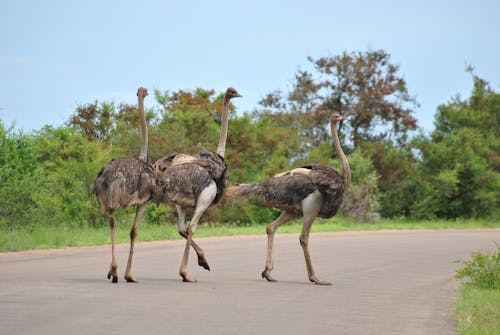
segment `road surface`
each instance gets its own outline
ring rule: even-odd
[[[120,245],[117,249],[120,278],[119,284],[113,284],[106,279],[110,257],[110,246],[10,253],[0,254],[0,334],[72,334],[288,334],[454,334],[453,306],[459,284],[454,278],[454,271],[461,266],[454,261],[468,259],[472,251],[495,249],[494,241],[500,242],[500,229],[480,230],[394,231],[323,233],[310,234],[310,247],[318,278],[333,281],[333,286],[317,286],[308,282],[304,260],[297,234],[277,234],[275,244],[275,269],[272,274],[279,282],[271,283],[259,278],[265,264],[266,236],[203,238],[195,239],[205,251],[211,268],[211,273],[197,266],[194,252],[190,255],[189,273],[199,280],[196,284],[181,283],[178,272],[184,241],[166,241],[136,244],[133,273],[140,282],[136,284],[127,283],[122,279],[129,245]]]

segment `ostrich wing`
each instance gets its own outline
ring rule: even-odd
[[[265,181],[261,184],[262,188],[262,193],[265,203],[273,207],[299,214],[301,214],[301,201],[306,198],[310,194],[317,190],[309,176],[301,174],[286,174],[281,176],[271,178]]]
[[[107,167],[100,171],[93,185],[93,191],[101,200],[106,208],[112,209],[127,207],[139,202],[143,199],[148,199],[160,193],[160,186],[157,185],[155,172],[152,167],[145,162],[141,160],[133,158],[120,158],[112,161]]]
[[[160,159],[154,164],[156,170],[166,176],[167,182],[170,186],[166,186],[169,190],[173,184],[177,185],[178,191],[169,191],[172,195],[168,197],[174,202],[179,204],[183,203],[187,206],[192,207],[192,197],[197,198],[202,189],[209,185],[211,181],[215,181],[217,188],[217,193],[213,203],[214,204],[218,203],[222,197],[228,183],[228,170],[227,165],[222,157],[216,153],[206,151],[202,151],[196,156],[181,154],[173,154]],[[177,196],[173,196],[173,192],[182,192]],[[180,196],[181,193],[185,195]]]
[[[165,171],[163,175],[166,185],[167,198],[174,203],[184,207],[195,207],[198,197],[202,190],[209,186],[213,180],[207,170],[197,164],[185,163],[183,164],[173,165]]]
[[[342,176],[335,170],[327,166],[317,165],[309,165],[293,169],[276,176],[262,183],[263,192],[262,192],[264,200],[268,205],[297,214],[301,215],[301,201],[315,191],[319,191],[323,196],[323,204],[319,216],[324,217],[330,217],[336,214],[342,202],[345,187]]]

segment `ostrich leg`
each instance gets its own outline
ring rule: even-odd
[[[143,215],[145,211],[147,204],[137,205],[136,214],[133,226],[130,232],[130,248],[127,266],[125,273],[125,278],[127,282],[131,282],[136,283],[138,282],[131,273],[132,260],[134,251],[134,241],[137,236],[137,232],[138,226]]]
[[[321,195],[319,192],[315,192],[302,201],[302,205],[304,220],[303,228],[300,237],[299,241],[301,246],[302,246],[306,264],[309,280],[314,283],[320,285],[332,285],[331,282],[323,281],[318,279],[315,274],[310,255],[308,243],[310,231],[313,223],[320,210],[322,202]]]
[[[183,210],[181,206],[177,205],[176,206],[176,207],[178,215],[178,231],[181,236],[187,240],[187,236],[185,223],[186,213],[184,209]],[[197,254],[198,258],[198,265],[209,271],[210,271],[210,268],[208,263],[205,257],[204,252],[195,242],[195,241],[191,239],[191,245]]]
[[[279,226],[297,217],[297,215],[284,211],[276,220],[271,223],[266,227],[266,231],[268,236],[268,243],[267,250],[266,265],[264,270],[262,273],[262,277],[271,282],[277,282],[270,274],[273,268],[273,253],[274,235]]]
[[[110,222],[109,220],[111,230],[112,252],[112,261],[110,267],[110,269],[108,273],[107,278],[109,279],[113,278],[112,279],[113,284],[118,282],[117,265],[117,264],[115,256],[115,240],[116,224],[116,220],[112,211],[109,215],[110,215]]]
[[[187,274],[187,267],[189,255],[190,247],[192,243],[192,237],[196,229],[196,227],[202,215],[208,208],[213,201],[216,195],[217,190],[216,185],[213,181],[212,183],[201,192],[198,198],[195,210],[192,218],[187,230],[186,244],[183,256],[181,265],[179,271],[180,276],[182,277],[184,282],[196,282],[196,279],[190,278]]]
[[[320,280],[316,277],[314,269],[312,264],[309,250],[308,245],[309,234],[314,218],[309,222],[305,222],[302,232],[300,236],[300,243],[303,249],[309,280],[314,283],[320,285],[332,285],[332,283],[327,281]]]

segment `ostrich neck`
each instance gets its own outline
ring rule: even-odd
[[[343,178],[345,186],[346,191],[347,190],[350,184],[351,180],[351,176],[349,164],[347,159],[341,147],[336,126],[336,124],[332,123],[331,125],[331,129],[333,137],[334,144],[337,155],[338,155],[342,165],[343,169]]]
[[[222,109],[221,122],[221,129],[219,141],[217,149],[217,153],[223,157],[224,157],[226,141],[227,140],[228,124],[229,99],[225,94],[224,96]]]
[[[141,134],[142,138],[139,156],[138,158],[144,161],[148,160],[147,159],[148,145],[148,132],[145,114],[144,109],[144,98],[143,96],[139,94],[138,103],[139,111],[139,115],[141,127]]]

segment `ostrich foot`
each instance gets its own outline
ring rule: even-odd
[[[186,271],[182,271],[182,269],[179,273],[183,280],[183,282],[187,282],[192,283],[197,282],[197,280],[193,278],[191,278],[188,276]]]
[[[117,283],[118,281],[117,268],[112,266],[110,270],[107,275],[107,278],[112,280],[113,283]]]
[[[209,271],[210,271],[210,268],[208,263],[204,255],[198,255],[198,265]]]
[[[132,283],[138,283],[138,280],[133,276],[129,274],[130,275],[125,275],[124,277],[127,282]]]
[[[312,277],[308,279],[310,280],[310,281],[318,285],[327,285],[331,286],[332,284],[332,282],[320,280],[319,279],[315,277]]]
[[[277,282],[277,280],[272,277],[271,278],[270,271],[266,270],[264,270],[261,275],[262,275],[262,279],[263,278],[270,282]]]

